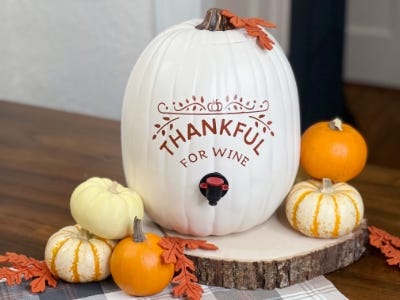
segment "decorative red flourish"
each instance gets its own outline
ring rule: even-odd
[[[264,31],[262,29],[260,26],[268,28],[276,28],[275,24],[265,21],[259,18],[241,18],[234,14],[228,10],[222,10],[221,15],[225,16],[225,17],[229,18],[229,22],[236,28],[244,28],[250,36],[252,36],[256,38],[259,45],[263,49],[271,50],[275,44],[273,40],[269,38],[268,34]]]
[[[0,268],[0,279],[5,278],[8,285],[21,284],[22,277],[26,280],[34,279],[30,283],[32,293],[37,293],[45,291],[46,287],[46,284],[52,287],[56,287],[57,281],[50,272],[45,262],[43,261],[39,261],[35,259],[21,254],[17,254],[12,252],[6,252],[5,255],[0,256],[0,265],[7,263],[9,266],[4,266]]]
[[[377,228],[373,226],[367,226],[370,233],[369,238],[371,245],[381,250],[381,251],[385,256],[388,259],[386,260],[389,265],[398,266],[400,269],[400,238],[392,235],[381,229]]]
[[[176,237],[164,236],[159,243],[160,247],[164,249],[162,256],[165,263],[175,263],[175,275],[171,282],[176,286],[172,290],[174,297],[185,296],[190,300],[196,300],[200,299],[203,292],[203,290],[197,282],[198,280],[194,274],[195,268],[194,264],[190,259],[185,256],[184,251],[186,248],[191,250],[195,249],[214,250],[218,249],[216,246],[204,240],[186,239]]]

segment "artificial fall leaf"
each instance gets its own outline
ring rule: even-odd
[[[369,237],[370,245],[375,246],[373,247],[380,248],[382,246],[382,242],[383,240],[381,236],[374,234],[370,234]]]
[[[4,267],[0,268],[0,279],[5,279],[7,284],[11,286],[12,285],[21,283],[21,277],[24,275],[20,273],[19,274],[18,270],[10,268],[9,268]]]
[[[35,259],[21,254],[17,254],[12,252],[8,252],[0,256],[0,264],[8,264],[0,268],[0,278],[5,278],[8,285],[20,284],[22,282],[22,278],[26,280],[34,279],[30,283],[31,288],[31,292],[36,293],[43,292],[46,288],[46,284],[53,287],[57,286],[57,281],[50,272],[45,262],[41,261]]]
[[[249,35],[255,37],[258,43],[262,49],[272,50],[274,42],[268,35],[260,26],[268,28],[274,28],[277,26],[271,22],[267,22],[259,18],[248,18],[244,19],[239,17],[228,10],[222,10],[220,14],[228,18],[230,23],[236,28],[245,28],[245,29]]]
[[[203,290],[201,286],[196,284],[197,285],[193,284],[185,285],[181,284],[173,288],[173,294],[175,297],[179,297],[179,295],[183,295],[186,294],[188,299],[191,300],[196,300],[200,299],[203,292]]]
[[[243,19],[242,19],[237,16],[234,16],[229,19],[231,20],[229,20],[232,25],[236,28],[241,28],[245,27],[246,24]]]
[[[258,25],[263,27],[270,28],[276,28],[276,25],[274,23],[265,21],[265,20],[258,18],[252,18],[248,19],[245,19],[245,22],[250,25],[254,27]]]
[[[200,299],[203,292],[203,290],[199,284],[197,279],[194,274],[195,268],[194,263],[184,254],[184,250],[187,249],[193,250],[193,249],[216,250],[218,247],[204,240],[186,239],[177,237],[165,236],[160,240],[159,245],[163,250],[162,257],[165,263],[175,262],[175,275],[171,282],[175,285],[172,290],[174,297],[185,296],[190,300],[196,300]]]
[[[258,27],[253,27],[247,26],[245,27],[247,31],[247,32],[249,35],[257,38],[257,42],[262,48],[266,49],[271,50],[274,44],[274,41],[269,38],[265,33],[265,32],[261,30],[262,29],[257,26]]]
[[[34,277],[35,277],[30,283],[32,293],[36,293],[45,291],[47,285],[52,287],[56,287],[57,283],[57,281],[51,273],[46,264],[44,261],[39,261],[40,267]]]
[[[185,248],[186,248],[190,250],[198,249],[209,250],[217,250],[218,248],[216,245],[209,243],[205,240],[187,239],[177,238],[178,242]]]
[[[373,226],[367,226],[370,233],[369,238],[371,245],[381,250],[381,253],[385,255],[387,263],[391,265],[400,267],[400,238],[396,237],[381,229],[377,228]]]
[[[237,17],[239,17],[235,15],[235,14],[230,11],[226,9],[224,9],[223,11],[222,9],[221,15],[222,15],[230,19],[230,18]]]
[[[399,248],[400,248],[400,239],[399,237],[391,236],[391,244],[396,247]]]
[[[180,243],[174,238],[162,238],[159,243],[159,246],[165,250],[162,253],[162,258],[165,263],[176,263],[178,258],[184,255],[184,247],[182,247]]]
[[[188,258],[184,255],[177,261],[177,262],[175,266],[175,271],[180,272],[178,271],[182,271],[186,272],[189,271],[193,272],[195,271],[195,267],[193,262]],[[195,275],[191,274],[189,275],[193,275],[193,276]],[[179,276],[180,274],[176,275]],[[197,279],[196,280],[197,282]]]

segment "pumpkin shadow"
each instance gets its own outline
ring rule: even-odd
[[[285,207],[285,200],[278,208],[275,213],[277,220],[285,229],[290,230],[292,231],[293,229],[289,223],[286,216]]]

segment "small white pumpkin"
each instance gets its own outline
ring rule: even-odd
[[[47,242],[45,250],[45,261],[51,273],[55,276],[69,282],[84,282],[99,281],[109,276],[110,272],[109,263],[112,251],[116,244],[115,241],[97,237],[81,227],[78,225],[64,227],[52,235]]]
[[[357,227],[361,223],[364,212],[364,207],[362,198],[358,191],[347,183],[341,182],[332,185],[331,180],[325,178],[321,181],[313,180],[308,180],[300,182],[293,186],[286,200],[286,216],[291,226],[296,230],[310,237],[327,238],[335,238],[347,234]]]
[[[107,178],[92,177],[87,180],[76,187],[71,196],[70,203],[71,214],[77,223],[94,234],[101,237],[109,239],[120,239],[132,234],[133,222],[135,216],[143,219],[144,210],[141,197],[134,191],[123,186],[118,183]]]

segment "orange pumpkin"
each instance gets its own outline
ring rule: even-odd
[[[129,295],[138,296],[149,296],[160,292],[168,286],[174,274],[174,264],[165,264],[162,260],[161,254],[163,250],[158,244],[162,237],[155,234],[149,233],[144,234],[141,225],[141,220],[135,216],[134,225],[134,231],[133,236],[121,240],[115,247],[110,260],[110,269],[113,278],[118,287]]]
[[[300,163],[305,172],[310,176],[318,179],[327,178],[337,182],[345,182],[357,176],[363,169],[366,163],[367,155],[367,146],[365,140],[359,132],[348,124],[344,124],[340,119],[337,118],[329,122],[319,122],[309,127],[303,134],[301,141],[301,150]]]

